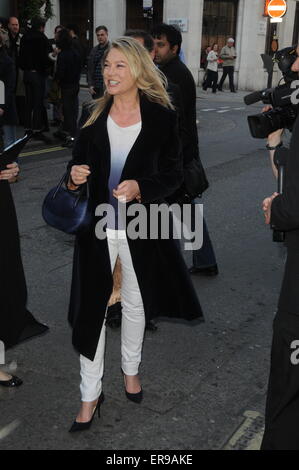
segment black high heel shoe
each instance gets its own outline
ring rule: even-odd
[[[100,419],[100,406],[104,401],[104,395],[105,394],[101,393],[96,406],[93,413],[91,420],[87,422],[80,423],[76,421],[74,421],[69,431],[71,433],[77,432],[80,431],[87,430],[90,428],[94,418],[96,412],[98,412],[98,416]]]
[[[131,401],[137,404],[140,404],[142,402],[143,398],[143,392],[142,387],[140,391],[141,392],[135,393],[130,393],[125,390],[126,397]]]
[[[10,380],[0,381],[0,386],[9,387],[9,388],[18,387],[22,385],[23,381],[19,378],[16,376],[12,376],[12,378]]]
[[[142,402],[143,398],[143,393],[142,386],[140,391],[136,393],[131,393],[127,392],[126,388],[126,384],[125,375],[124,373],[125,392],[127,398],[131,401],[137,404],[139,404]]]

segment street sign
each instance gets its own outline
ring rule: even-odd
[[[287,5],[285,0],[271,0],[268,5],[267,8],[268,15],[272,18],[280,18],[285,15],[287,9]]]

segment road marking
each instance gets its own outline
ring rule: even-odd
[[[264,431],[264,418],[261,413],[248,410],[244,412],[244,420],[223,448],[223,450],[259,450],[261,445],[262,440]]]
[[[4,439],[5,438],[15,430],[21,423],[22,422],[18,419],[16,419],[8,425],[0,429],[0,440]]]
[[[219,111],[218,109],[217,113],[225,113],[230,111],[230,109],[224,109],[226,110],[221,110]]]
[[[20,154],[20,157],[24,157],[29,156],[42,154],[54,152],[64,150],[65,150],[68,148],[59,146],[60,147],[54,147],[37,150],[36,151],[24,152]]]
[[[237,108],[231,108],[234,110],[242,110],[246,108],[244,107],[241,107]]]
[[[212,109],[202,109],[200,110],[206,112],[211,111],[216,111],[216,109],[214,108],[210,108]]]

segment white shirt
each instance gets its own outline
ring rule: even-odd
[[[114,121],[109,114],[107,122],[107,127],[110,144],[111,154],[111,167],[109,181],[109,189],[110,193],[109,202],[114,208],[116,217],[114,223],[108,217],[108,227],[114,229],[118,229],[118,216],[117,218],[118,200],[113,195],[112,191],[118,186],[127,157],[137,138],[141,130],[141,121],[136,124],[126,127],[121,127],[114,122]],[[120,228],[124,230],[124,227]]]
[[[218,59],[218,54],[214,51],[210,51],[207,57],[208,64],[206,68],[216,72],[218,71],[218,62],[213,60]]]

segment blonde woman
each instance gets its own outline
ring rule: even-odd
[[[143,393],[138,371],[140,363],[146,318],[161,316],[176,317],[189,320],[202,319],[202,311],[176,241],[171,239],[130,238],[126,226],[122,226],[122,218],[117,216],[106,223],[106,238],[97,237],[95,227],[100,218],[95,216],[94,221],[87,232],[77,237],[75,249],[69,319],[73,329],[73,344],[80,354],[81,376],[81,408],[69,432],[81,431],[89,428],[97,409],[103,401],[102,380],[104,368],[105,334],[105,316],[113,285],[112,273],[118,255],[122,266],[122,291],[121,365],[124,379],[124,390],[128,399],[136,403],[142,402]],[[148,53],[141,44],[132,38],[124,37],[113,42],[104,57],[103,74],[106,89],[103,97],[94,102],[89,118],[81,130],[73,152],[73,159],[70,165],[69,189],[74,190],[88,181],[93,208],[108,202],[117,212],[117,201],[126,199],[126,207],[139,201],[149,211],[151,203],[161,203],[182,184],[182,162],[177,127],[177,118],[165,89],[166,79],[155,67]]]

